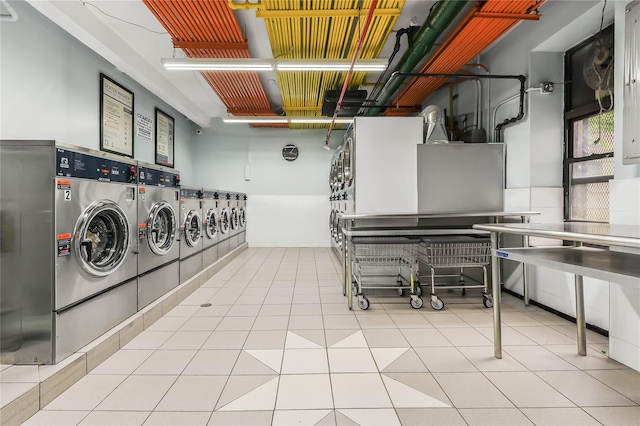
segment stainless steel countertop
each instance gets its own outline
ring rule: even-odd
[[[538,215],[541,213],[532,211],[522,212],[506,212],[503,211],[499,212],[458,213],[420,214],[409,214],[401,213],[395,214],[391,213],[379,214],[338,214],[338,217],[347,220],[365,220],[369,219],[374,220],[385,219],[435,219],[458,218],[489,217],[518,217]]]
[[[489,233],[485,231],[476,230],[469,228],[446,229],[434,228],[430,229],[412,228],[397,228],[393,229],[389,228],[360,228],[348,230],[349,229],[343,227],[341,232],[345,235],[351,237],[408,237],[437,236],[460,235],[489,235]]]
[[[559,239],[592,244],[610,245],[634,248],[640,248],[640,226],[626,225],[614,225],[602,223],[586,222],[567,222],[563,223],[538,224],[524,223],[496,224],[477,224],[473,225],[474,229],[493,232],[514,234],[538,237]]]

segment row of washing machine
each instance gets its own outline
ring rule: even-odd
[[[246,241],[246,206],[247,198],[246,194],[217,190],[211,190],[189,187],[182,187],[180,202],[181,206],[180,211],[181,216],[180,229],[181,238],[180,251],[180,280],[182,283],[235,249]]]
[[[51,141],[11,141],[1,140],[0,224],[1,240],[0,359],[15,364],[55,364],[213,263],[246,240],[246,195],[224,191],[208,191],[180,186],[179,171],[101,152],[61,145]]]

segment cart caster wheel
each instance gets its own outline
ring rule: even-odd
[[[422,296],[423,292],[421,285],[417,284],[414,287],[414,289],[415,295],[420,296]]]
[[[360,297],[362,298],[358,298],[358,305],[362,310],[366,310],[369,308],[370,304],[370,303],[367,297],[365,296]]]
[[[402,286],[402,282],[398,282],[397,292],[398,296],[403,296],[403,290],[404,290]]]
[[[443,309],[445,304],[443,300],[439,299],[433,300],[432,298],[431,302],[431,306],[434,310],[439,311]]]
[[[464,288],[465,284],[465,281],[461,281],[460,280],[459,285],[461,288],[461,294],[462,296],[466,296],[466,289]]]
[[[423,307],[423,299],[419,297],[413,298],[413,296],[410,300],[410,306],[415,309],[419,309]]]
[[[483,304],[486,308],[490,308],[493,307],[493,303],[492,296],[488,296],[486,294],[483,298]]]

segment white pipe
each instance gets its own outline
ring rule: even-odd
[[[481,117],[480,119],[481,111],[481,104],[482,92],[480,80],[479,79],[475,81],[476,85],[476,104],[475,125],[477,130],[481,130]]]
[[[14,22],[18,20],[18,16],[14,9],[12,8],[6,0],[1,0],[2,5],[6,8],[9,13],[9,15],[4,14],[0,16],[0,20]]]

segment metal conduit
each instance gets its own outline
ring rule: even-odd
[[[264,18],[274,57],[293,58],[314,58],[345,59],[353,57],[360,28],[373,0],[364,0],[306,1],[274,0],[265,3],[264,8],[259,10],[256,16]],[[307,116],[320,116],[325,91],[341,88],[346,76],[346,72],[278,72],[277,77],[282,96],[284,113],[295,111],[294,115]],[[406,0],[379,0],[359,57],[369,59],[378,57]],[[366,81],[366,73],[359,72],[353,74],[349,88],[357,88]],[[290,128],[326,128],[327,124],[293,124]]]
[[[455,73],[469,61],[484,50],[509,30],[520,22],[518,15],[512,19],[478,17],[476,13],[481,12],[505,14],[532,14],[546,0],[515,0],[511,1],[493,0],[488,0],[468,13],[464,20],[454,31],[421,69],[420,73],[436,74],[441,73]],[[422,102],[442,86],[446,79],[414,79],[407,85],[392,103],[396,105],[412,105]],[[397,116],[408,115],[406,110],[392,108],[385,111],[384,115]]]
[[[519,111],[517,115],[511,118],[506,119],[495,126],[495,142],[500,142],[501,136],[501,130],[506,126],[514,123],[524,118],[524,99],[526,92],[525,88],[526,78],[524,75],[484,75],[457,74],[453,73],[449,74],[445,73],[408,73],[394,72],[390,78],[386,85],[393,84],[393,80],[406,77],[412,77],[418,79],[424,79],[429,78],[438,80],[452,78],[468,79],[471,77],[475,79],[510,79],[519,81]]]

